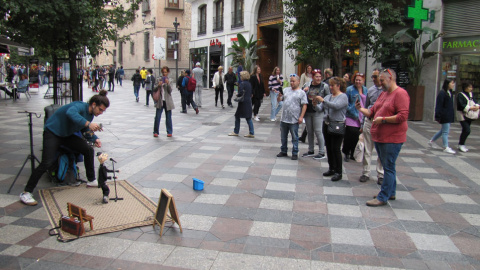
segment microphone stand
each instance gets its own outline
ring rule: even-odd
[[[123,198],[119,198],[117,194],[117,188],[116,181],[117,177],[115,176],[115,172],[116,172],[114,168],[114,165],[115,161],[113,160],[111,160],[112,162],[113,175],[115,190],[115,198],[110,198],[110,200],[114,200],[116,202],[119,200],[123,200]]]
[[[31,160],[31,165],[32,175],[35,168],[35,160],[39,163],[40,163],[39,159],[35,156],[34,152],[33,143],[32,120],[32,114],[35,114],[36,118],[40,118],[42,114],[38,115],[33,112],[23,111],[25,112],[17,112],[19,113],[23,113],[28,114],[29,120],[29,125],[30,145],[30,153],[25,160],[21,168],[17,174],[13,182],[7,192],[7,193],[11,193],[10,192],[19,176],[26,164],[28,160]]]

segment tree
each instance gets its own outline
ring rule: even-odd
[[[226,55],[226,57],[232,55],[233,59],[232,62],[232,66],[237,66],[241,64],[247,72],[252,72],[252,67],[254,63],[258,58],[256,51],[267,47],[264,45],[258,46],[257,43],[260,40],[253,40],[253,34],[250,38],[248,43],[242,34],[237,34],[238,44],[237,41],[233,41],[232,47],[235,51]]]
[[[296,62],[309,62],[313,59],[324,58],[333,60],[335,74],[341,72],[342,62],[346,49],[357,43],[361,44],[367,52],[373,52],[380,47],[381,31],[378,26],[383,26],[394,23],[401,23],[400,10],[393,8],[392,1],[376,0],[293,0],[284,2],[285,8],[285,17],[286,33],[290,38],[286,49],[293,49],[299,52],[295,57]]]
[[[60,57],[67,57],[69,61],[73,100],[79,100],[79,94],[76,61],[77,56],[87,48],[92,56],[96,56],[103,48],[103,41],[117,40],[117,29],[122,29],[134,20],[135,12],[142,0],[124,0],[125,5],[118,2],[120,1],[103,0],[0,0],[0,14],[6,14],[6,20],[0,20],[0,33],[17,42],[34,47],[39,54],[50,55],[54,60]]]

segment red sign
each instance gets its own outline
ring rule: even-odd
[[[231,38],[232,43],[234,41],[238,41],[238,38],[236,36],[235,38]]]
[[[221,47],[222,43],[218,41],[220,40],[217,39],[212,39],[210,42],[210,46],[214,46],[219,45],[217,46]]]

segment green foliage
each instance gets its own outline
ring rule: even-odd
[[[257,46],[257,42],[260,40],[253,40],[253,34],[250,38],[248,42],[242,34],[237,34],[238,42],[234,41],[232,45],[234,52],[228,54],[224,57],[232,56],[232,66],[237,66],[241,64],[246,71],[250,72],[254,71],[252,69],[255,62],[258,58],[257,53],[256,55],[256,51],[267,47],[264,45]]]
[[[290,37],[287,48],[297,50],[298,54],[293,56],[297,63],[304,62],[312,63],[316,59],[327,58],[332,60],[334,64],[334,69],[337,74],[341,71],[342,60],[347,48],[354,46],[358,41],[366,50],[372,52],[381,47],[381,32],[377,26],[381,26],[401,22],[400,11],[392,7],[392,1],[374,0],[296,0],[294,1],[284,1],[286,34]]]
[[[426,27],[421,30],[414,30],[410,28],[406,28],[399,31],[393,36],[393,41],[397,44],[398,39],[405,39],[414,45],[410,48],[402,48],[398,49],[402,58],[402,64],[409,74],[410,82],[413,86],[418,86],[420,82],[422,70],[425,65],[425,60],[440,53],[439,52],[433,51],[427,51],[428,48],[434,41],[443,36],[443,33],[440,33],[436,30]],[[427,41],[423,42],[424,34],[428,35],[429,37]]]

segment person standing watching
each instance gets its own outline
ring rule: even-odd
[[[87,138],[97,147],[101,147],[101,140],[92,132],[102,131],[101,126],[92,122],[93,118],[103,114],[110,104],[106,91],[102,90],[100,93],[91,97],[88,103],[80,101],[75,101],[59,108],[46,122],[44,126],[42,160],[39,166],[34,170],[29,179],[23,193],[20,194],[20,201],[27,205],[37,205],[37,201],[33,198],[32,193],[42,176],[57,160],[57,153],[61,146],[64,146],[83,155],[87,178],[88,180],[87,187],[97,187],[94,165],[94,149],[82,138],[76,135],[75,132],[92,133]]]
[[[298,130],[299,124],[301,124],[306,111],[308,102],[306,94],[300,87],[299,83],[300,79],[297,74],[290,74],[290,83],[291,87],[284,88],[283,95],[279,93],[278,101],[283,101],[283,109],[280,126],[281,136],[281,152],[276,157],[287,157],[288,147],[287,148],[288,133],[290,133],[292,138],[292,160],[298,160]]]
[[[470,126],[473,120],[465,116],[468,111],[479,111],[479,105],[475,101],[472,94],[473,86],[471,82],[463,82],[462,85],[463,92],[459,93],[457,96],[457,120],[459,120],[462,128],[461,134],[460,135],[458,149],[462,152],[468,152],[469,150],[465,145],[466,140],[471,132]]]
[[[436,100],[435,113],[435,121],[441,124],[441,128],[431,139],[428,143],[431,148],[437,148],[435,142],[438,138],[442,137],[444,151],[443,152],[451,154],[455,154],[455,151],[449,147],[448,142],[448,137],[451,123],[455,122],[454,121],[453,95],[452,91],[455,86],[455,80],[450,79],[446,79],[443,84],[442,89],[439,93]]]
[[[284,80],[283,76],[279,67],[275,67],[271,75],[270,74],[268,85],[269,85],[271,104],[271,112],[270,119],[273,123],[274,122],[276,121],[276,117],[279,111],[281,110],[283,102],[277,102],[277,98],[280,93],[282,92],[283,80]]]
[[[195,98],[195,102],[197,106],[201,108],[202,106],[202,99],[203,81],[204,71],[201,67],[201,65],[199,61],[198,63],[197,61],[196,66],[192,71],[196,80]]]
[[[233,67],[229,67],[228,71],[224,76],[224,80],[226,84],[227,90],[227,95],[228,93],[227,100],[227,104],[229,107],[233,107],[232,102],[232,98],[234,91],[234,87],[236,83],[237,85],[237,78],[235,74],[234,72],[233,74]]]
[[[324,74],[325,78],[323,81],[324,83],[329,84],[330,78],[332,78],[333,74],[333,70],[331,68],[327,68],[324,70]]]
[[[251,75],[250,79],[250,83],[252,86],[253,97],[252,98],[253,109],[254,119],[256,121],[260,121],[260,117],[259,119],[258,114],[264,95],[265,97],[265,92],[264,85],[261,73],[261,69],[257,64],[254,68],[254,70]]]
[[[224,81],[224,79],[223,66],[219,66],[218,69],[218,70],[214,75],[212,82],[213,82],[213,86],[215,90],[215,107],[217,107],[218,100],[219,94],[220,96],[220,100],[222,108],[225,108],[223,102]]]
[[[324,98],[331,93],[328,84],[322,83],[322,75],[320,69],[316,69],[312,71],[313,81],[307,83],[303,90],[307,93],[308,101],[307,110],[305,116],[305,121],[308,137],[308,152],[303,154],[302,157],[312,157],[317,160],[325,158],[325,142],[322,130],[323,129],[324,111],[323,107],[314,106],[313,103],[316,96],[320,96]],[[315,142],[314,138],[316,136],[319,147],[319,151],[317,155],[315,155],[314,150]]]
[[[338,181],[342,179],[342,157],[340,149],[343,139],[343,134],[333,134],[328,131],[328,125],[333,122],[344,124],[346,111],[348,106],[348,98],[345,93],[346,89],[346,83],[341,77],[333,77],[328,81],[331,94],[324,98],[321,96],[316,96],[312,104],[318,108],[324,108],[324,113],[325,111],[323,126],[323,132],[326,148],[329,167],[328,171],[323,173],[323,176],[332,176],[331,181]]]
[[[361,182],[365,182],[369,180],[371,171],[370,168],[372,155],[374,144],[372,140],[371,130],[372,124],[372,119],[368,117],[364,117],[363,127],[364,145],[363,167],[363,171],[362,175],[359,180]],[[364,107],[368,109],[372,108],[379,96],[383,91],[380,82],[379,78],[380,70],[375,68],[372,73],[371,77],[373,81],[374,85],[368,89],[368,91]],[[377,163],[376,167],[377,173],[377,184],[381,185],[383,181],[384,170],[381,161],[379,157],[377,157]]]
[[[370,109],[362,108],[360,102],[356,102],[356,108],[360,111],[367,117],[373,118],[371,130],[372,140],[374,141],[376,150],[383,165],[384,171],[384,179],[381,187],[381,191],[373,199],[366,202],[366,205],[374,207],[386,205],[388,200],[394,200],[396,193],[396,171],[395,164],[403,144],[406,141],[408,126],[407,122],[409,111],[410,98],[407,92],[396,84],[396,74],[394,70],[386,69],[380,73],[380,81],[381,85],[384,90],[380,95],[374,105]]]
[[[300,87],[303,88],[305,87],[307,83],[311,82],[313,78],[312,71],[313,71],[313,67],[309,64],[307,64],[305,70],[305,71],[301,76],[300,83]]]
[[[109,67],[108,74],[108,84],[109,90],[107,91],[111,91],[113,92],[115,87],[114,80],[115,74],[115,70],[113,66],[114,65],[110,65]]]

